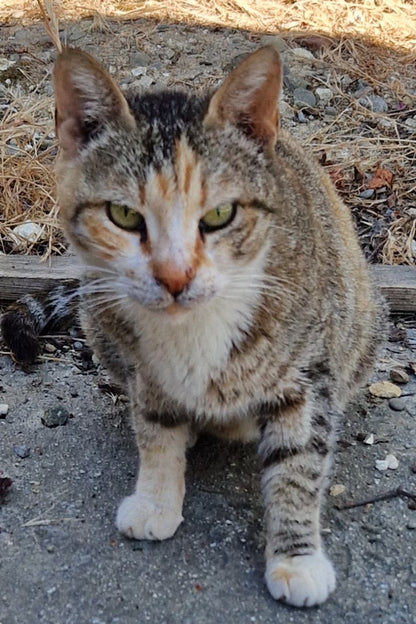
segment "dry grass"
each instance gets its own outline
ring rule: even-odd
[[[307,48],[324,44],[317,54],[318,61],[331,68],[328,86],[337,93],[337,76],[346,73],[367,80],[375,90],[379,89],[406,103],[408,114],[415,95],[407,92],[405,84],[414,69],[416,42],[416,3],[411,0],[169,0],[84,0],[62,0],[53,2],[61,23],[89,16],[94,18],[94,27],[103,29],[109,20],[153,19],[157,22],[174,22],[245,29],[254,33],[278,33],[289,40],[305,39]],[[328,165],[338,189],[355,214],[359,231],[368,255],[379,262],[415,264],[414,242],[416,215],[416,173],[415,166],[416,138],[404,127],[402,114],[388,116],[389,126],[383,126],[384,115],[369,112],[351,98],[339,116],[308,139],[310,146]],[[36,88],[28,97],[6,86],[9,105],[0,123],[0,189],[2,194],[0,220],[0,251],[36,253],[40,254],[61,253],[64,248],[61,236],[55,222],[57,210],[53,197],[53,179],[51,167],[56,149],[53,138],[52,99],[41,99]],[[35,0],[0,0],[0,22],[30,24],[42,18]],[[360,199],[359,192],[367,188],[369,171],[374,172],[381,165],[395,173],[394,187],[378,190],[375,199]],[[41,224],[42,229],[36,241],[12,247],[10,229],[28,220]],[[381,233],[378,206],[392,206]],[[328,156],[335,148],[346,152],[344,157],[331,160]],[[346,98],[345,93],[339,88],[339,99]]]

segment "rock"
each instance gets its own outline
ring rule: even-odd
[[[411,530],[415,530],[416,528],[416,518],[412,518],[407,522],[406,527],[407,529]]]
[[[17,445],[13,448],[14,452],[18,457],[23,459],[29,457],[30,453],[30,448],[23,445]]]
[[[134,51],[130,56],[130,65],[134,67],[139,67],[137,66],[146,67],[151,63],[151,58],[146,54],[142,52],[138,51]]]
[[[359,197],[363,199],[369,199],[373,196],[375,192],[374,189],[366,189],[359,193]]]
[[[2,57],[0,57],[0,71],[6,71],[16,63],[16,61],[12,60]]]
[[[52,428],[65,425],[67,423],[69,416],[69,412],[65,408],[61,407],[53,407],[45,410],[41,418],[42,423],[47,427]]]
[[[316,108],[316,98],[314,94],[310,90],[302,88],[296,88],[293,93],[294,103],[299,109],[304,107],[311,108]]]
[[[374,443],[374,434],[370,433],[372,434],[368,434],[363,441],[364,444],[369,445],[373,445]]]
[[[377,95],[370,94],[359,98],[359,103],[366,108],[376,113],[383,113],[388,111],[388,106],[384,99]]]
[[[330,496],[335,497],[340,495],[345,492],[346,487],[342,484],[335,484],[330,487],[329,492]]]
[[[139,79],[134,81],[131,85],[134,88],[146,89],[152,85],[154,81],[151,77],[146,75],[142,75]]]
[[[298,47],[291,49],[291,53],[296,57],[300,59],[312,60],[315,61],[315,57],[312,52],[304,48]]]
[[[266,46],[270,45],[271,46],[280,53],[284,52],[288,50],[288,45],[286,41],[282,38],[278,36],[274,35],[266,35],[261,38],[260,43],[261,46]]]
[[[409,117],[405,120],[405,124],[412,132],[415,128],[416,130],[416,116],[414,117]]]
[[[324,112],[325,115],[331,117],[336,117],[338,113],[335,107],[329,106],[327,107],[325,107]]]
[[[393,398],[389,399],[389,407],[393,410],[398,412],[403,411],[405,410],[406,406],[405,402],[403,398]]]
[[[396,383],[405,384],[409,382],[409,376],[405,370],[401,367],[395,367],[390,369],[390,377],[391,381]]]
[[[371,395],[381,398],[386,398],[401,397],[401,389],[394,384],[388,381],[382,381],[371,384],[368,389]]]
[[[0,418],[3,419],[5,418],[8,413],[9,409],[9,405],[4,403],[1,403],[0,406]]]
[[[43,236],[43,228],[38,224],[31,221],[28,221],[24,223],[13,228],[9,234],[9,238],[13,241],[16,249],[24,248],[26,243],[31,243],[35,242]]]
[[[392,470],[396,470],[398,468],[399,464],[398,460],[397,459],[394,455],[390,454],[388,454],[385,459],[388,465],[388,468]]]
[[[379,471],[387,471],[388,467],[388,462],[385,460],[376,460],[375,465],[376,469]]]
[[[318,87],[315,91],[315,95],[317,96],[319,102],[325,105],[329,103],[333,96],[333,93],[331,89],[322,87]]]
[[[44,350],[48,353],[55,353],[57,349],[56,346],[50,343],[46,343],[44,346]]]

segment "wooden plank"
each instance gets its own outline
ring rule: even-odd
[[[70,256],[52,257],[46,261],[41,262],[37,256],[0,255],[0,302],[7,303],[15,300],[25,294],[37,292],[54,286],[54,284],[67,280],[77,279],[80,274],[80,267],[74,256]]]
[[[35,292],[48,288],[61,281],[71,279],[76,279],[80,274],[80,266],[74,256],[54,257],[45,262],[41,262],[36,256],[14,256],[0,255],[0,302],[6,303],[14,300],[29,292]],[[391,311],[396,312],[416,312],[416,268],[408,266],[371,265],[371,272],[389,304]]]
[[[407,266],[371,265],[371,272],[382,293],[386,299],[392,312],[416,312],[416,267]]]

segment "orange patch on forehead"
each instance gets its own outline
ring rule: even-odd
[[[156,174],[156,179],[159,191],[163,198],[167,199],[168,198],[169,190],[169,179],[161,172],[160,172]]]

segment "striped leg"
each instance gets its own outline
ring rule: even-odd
[[[329,462],[332,428],[328,413],[323,407],[303,399],[280,410],[276,417],[269,420],[264,428],[258,451],[263,464],[262,486],[265,503],[266,542],[266,582],[273,597],[297,606],[312,606],[324,602],[335,587],[335,574],[331,563],[323,551],[321,545],[319,520],[321,497],[325,488]]]

